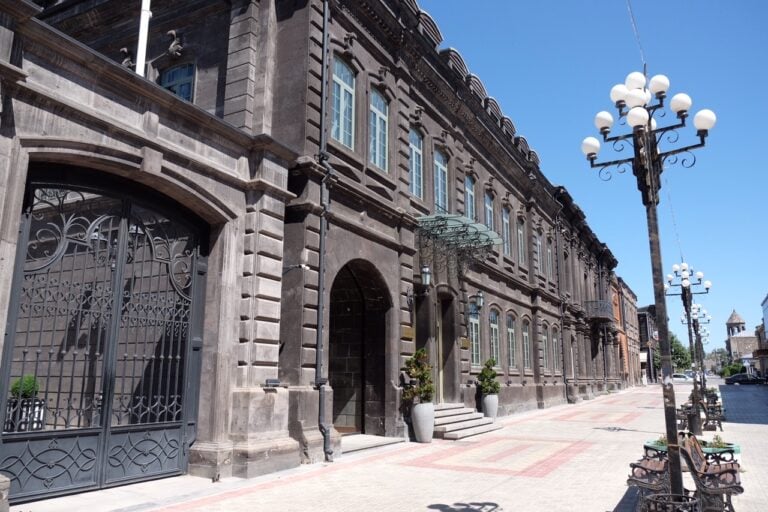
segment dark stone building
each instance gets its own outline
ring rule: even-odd
[[[418,348],[426,347],[433,363],[437,403],[476,407],[475,378],[485,360],[495,358],[500,379],[500,415],[589,398],[622,385],[609,288],[616,259],[597,238],[567,191],[550,183],[540,169],[538,156],[455,50],[444,46],[438,26],[413,0],[213,0],[156,2],[148,32],[145,79],[134,72],[140,3],[99,0],[30,3],[26,0],[0,3],[0,324],[10,326],[2,343],[1,409],[5,414],[0,473],[11,478],[11,498],[20,501],[184,472],[208,476],[252,476],[338,455],[341,432],[404,437],[409,429],[401,408],[403,361]],[[35,392],[23,397],[13,385],[28,374],[36,379]],[[59,455],[77,462],[67,471],[53,472],[46,462]]]

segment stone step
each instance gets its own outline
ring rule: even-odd
[[[474,413],[476,409],[462,407],[460,408],[435,410],[435,418],[441,418],[451,416],[461,415],[469,413]]]
[[[501,429],[503,426],[497,423],[490,423],[488,424],[466,429],[459,430],[452,432],[448,432],[443,435],[443,439],[450,440],[457,440]]]
[[[440,411],[452,409],[461,409],[465,407],[463,403],[442,403],[438,404],[435,404],[435,411]]]
[[[482,418],[483,414],[474,411],[468,408],[465,413],[439,417],[436,416],[435,421],[435,426],[439,426],[454,423]]]
[[[434,430],[436,434],[442,434],[475,427],[488,424],[493,423],[493,419],[480,416],[479,418],[470,420],[452,423],[445,425],[436,426]]]

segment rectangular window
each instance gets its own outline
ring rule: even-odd
[[[526,253],[525,230],[525,223],[522,219],[518,219],[517,224],[517,235],[518,257],[518,263],[523,266],[526,265]]]
[[[179,97],[187,101],[192,102],[193,98],[193,88],[195,71],[195,67],[193,63],[188,63],[169,68],[161,72],[160,79],[160,85],[172,92]]]
[[[530,325],[526,320],[523,324],[522,339],[523,337],[523,347],[524,367],[528,369],[531,368],[531,364],[530,335],[529,331],[530,329]]]
[[[448,179],[447,158],[441,151],[436,151],[434,159],[434,179],[435,207],[436,213],[448,213]]]
[[[352,149],[354,146],[354,117],[355,77],[352,69],[337,57],[334,59],[332,101],[332,138]]]
[[[548,333],[548,329],[545,325],[542,328],[541,340],[542,352],[542,359],[543,359],[542,363],[544,368],[549,368],[549,352]]]
[[[471,357],[471,364],[476,366],[481,364],[480,349],[479,320],[477,315],[471,315],[469,319],[469,333]]]
[[[473,177],[467,176],[465,179],[465,215],[468,219],[472,220],[476,220],[475,203],[475,194],[474,190],[475,184]]]
[[[410,190],[411,194],[423,200],[423,176],[422,172],[423,166],[423,139],[418,131],[411,129],[409,135],[409,147],[410,151],[409,168]]]
[[[547,260],[546,264],[547,272],[547,277],[550,281],[554,280],[553,277],[553,255],[552,242],[548,240],[547,247]]]
[[[515,326],[515,319],[510,314],[507,318],[507,333],[508,355],[508,364],[510,369],[515,368],[516,366],[516,349]]]
[[[490,230],[494,230],[494,218],[493,197],[490,193],[486,193],[484,205],[485,205],[485,224]]]
[[[502,228],[503,250],[505,256],[511,257],[511,243],[510,239],[511,237],[510,228],[511,230],[510,221],[510,212],[508,208],[504,208],[502,218]]]
[[[386,172],[387,168],[388,136],[388,104],[384,96],[376,90],[372,90],[371,95],[370,110],[369,129],[370,145],[369,149],[370,153],[370,162]]]
[[[541,236],[538,234],[534,234],[534,258],[537,271],[538,274],[543,276],[544,274],[543,264],[542,257],[542,249]]]
[[[561,368],[561,358],[562,354],[561,349],[561,344],[558,330],[553,329],[552,335],[553,341],[553,355],[554,367],[558,372]]]
[[[493,358],[497,366],[501,364],[500,359],[500,345],[499,322],[499,314],[495,311],[491,311],[489,318],[490,318],[490,349],[491,353],[489,357]]]

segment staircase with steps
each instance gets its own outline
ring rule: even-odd
[[[444,403],[435,405],[435,422],[434,437],[449,440],[456,440],[480,434],[497,430],[503,428],[500,424],[494,423],[492,419],[484,417],[482,413],[480,413],[473,409],[464,407],[464,404],[454,404]]]

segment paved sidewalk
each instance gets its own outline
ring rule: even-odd
[[[665,430],[660,386],[650,386],[608,395],[574,405],[564,405],[498,419],[506,428],[485,435],[454,442],[435,440],[432,444],[401,443],[358,452],[339,457],[336,462],[304,466],[250,480],[230,479],[217,483],[193,477],[179,477],[12,507],[12,512],[56,512],[85,510],[89,512],[262,511],[391,511],[500,512],[504,511],[627,512],[634,510],[636,494],[625,486],[629,463],[642,455],[642,442],[658,438]],[[741,444],[745,494],[734,499],[734,507],[740,512],[763,511],[768,500],[768,464],[761,455],[768,451],[768,386],[721,386],[728,419],[721,434],[726,440]],[[675,385],[679,400],[690,394],[690,385]]]

